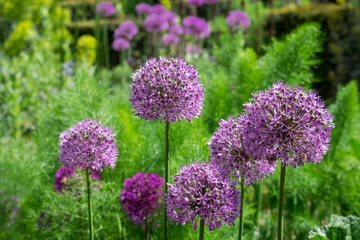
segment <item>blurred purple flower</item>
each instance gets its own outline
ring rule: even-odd
[[[320,162],[325,154],[330,148],[330,134],[333,127],[334,129],[333,117],[327,110],[324,103],[313,89],[308,91],[301,87],[295,86],[289,86],[280,81],[267,90],[255,92],[249,103],[244,104],[246,114],[244,126],[244,133],[247,137],[244,141],[244,147],[254,158],[259,159],[263,157],[269,160],[282,160],[282,166],[291,165],[295,168],[297,166],[303,166],[307,162],[313,163]]]
[[[136,10],[137,14],[141,15],[144,14],[150,14],[152,8],[149,4],[145,3],[140,3],[136,5]]]
[[[132,58],[127,58],[126,60],[128,65],[134,65],[135,64],[135,60]]]
[[[202,49],[197,45],[189,45],[188,47],[187,45],[186,52],[189,54],[202,54]]]
[[[145,219],[149,218],[151,214],[154,214],[157,209],[162,201],[163,194],[164,180],[163,178],[154,173],[147,173],[139,172],[131,178],[126,178],[123,185],[124,189],[121,193],[121,199],[120,201],[123,206],[122,208],[126,213],[131,220],[136,224],[142,224],[145,228]]]
[[[63,70],[65,73],[65,74],[69,75],[73,75],[74,73],[73,66],[74,68],[74,63],[73,61],[70,61],[66,62],[62,65],[63,69]]]
[[[178,44],[179,40],[178,36],[176,34],[172,33],[168,33],[164,35],[161,40],[163,45],[166,46],[174,45]]]
[[[208,24],[205,19],[200,18],[195,16],[187,16],[183,21],[184,30],[185,34],[189,35],[195,38],[196,39],[202,39],[207,38],[210,34],[210,29]]]
[[[210,4],[215,4],[218,0],[204,0],[204,3],[207,4],[212,5]]]
[[[149,14],[163,14],[167,12],[167,11],[162,4],[154,4],[156,5],[152,6],[149,12]]]
[[[114,39],[119,38],[124,38],[131,41],[138,32],[138,27],[131,21],[124,21],[114,32]]]
[[[67,167],[79,167],[88,168],[99,171],[102,171],[104,166],[107,165],[112,168],[114,168],[117,162],[118,150],[114,139],[115,135],[110,128],[102,126],[100,122],[98,122],[94,119],[86,119],[78,123],[61,133],[60,135],[59,148],[60,146],[59,157],[60,163]]]
[[[188,4],[190,5],[197,6],[197,7],[202,6],[205,2],[207,0],[188,0]]]
[[[240,28],[245,29],[251,26],[251,22],[246,12],[245,12],[238,10],[233,10],[235,11],[231,11],[227,17],[226,20],[227,25],[233,30],[236,30]]]
[[[133,82],[131,86],[131,96],[130,101],[133,106],[137,116],[147,120],[157,120],[171,122],[182,121],[182,118],[186,119],[191,122],[193,118],[199,117],[203,106],[204,97],[203,99],[204,88],[199,79],[198,72],[192,65],[188,65],[183,59],[163,58],[149,58],[144,65],[133,74]]]
[[[177,172],[173,178],[174,184],[168,183],[168,192],[166,195],[166,206],[168,218],[178,224],[186,225],[190,220],[195,231],[197,228],[197,221],[203,219],[206,226],[212,231],[224,224],[233,225],[240,211],[240,194],[236,187],[236,182],[232,182],[227,178],[222,177],[217,168],[213,165],[195,162],[194,164],[185,165]]]
[[[112,16],[114,15],[116,11],[114,6],[111,2],[105,1],[97,4],[96,7],[97,12],[101,18],[102,17],[107,18]]]
[[[167,20],[170,26],[175,25],[177,22],[177,18],[178,18],[176,14],[175,13],[171,11],[168,11],[164,13],[165,17]]]
[[[144,24],[147,32],[160,32],[165,31],[169,28],[169,24],[165,16],[164,15],[156,14],[150,14],[145,20]]]
[[[170,26],[170,27],[168,31],[170,33],[174,33],[178,35],[182,35],[184,32],[183,28],[181,26],[177,25],[174,25]]]
[[[123,38],[117,38],[113,41],[112,46],[113,50],[120,52],[121,51],[128,49],[130,45],[129,41]]]

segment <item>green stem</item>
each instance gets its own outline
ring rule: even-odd
[[[95,32],[95,37],[97,41],[96,44],[96,66],[99,70],[101,64],[101,60],[100,55],[101,51],[100,50],[100,23],[99,16],[96,12],[96,7],[95,10],[96,17]]]
[[[148,219],[149,218],[145,218],[145,240],[149,240],[150,239],[149,236]]]
[[[255,198],[256,208],[254,220],[254,224],[257,225],[258,225],[259,217],[261,212],[262,202],[262,197],[261,192],[262,186],[261,182],[259,183],[254,185],[255,191]]]
[[[110,68],[109,51],[108,35],[108,31],[107,22],[105,22],[103,26],[103,44],[104,52],[105,64],[108,69]]]
[[[168,185],[167,187],[168,179],[168,171],[169,153],[169,127],[170,129],[169,122],[167,121],[165,121],[165,195],[168,191]],[[167,239],[167,214],[166,207],[164,207],[164,239]]]
[[[281,167],[281,171],[280,186],[279,199],[278,218],[278,240],[282,240],[283,238],[283,213],[284,205],[285,179],[285,175],[286,165],[285,165]]]
[[[199,236],[199,240],[203,240],[204,238],[204,219],[201,219],[200,222],[200,227]]]
[[[244,181],[242,178],[241,183],[241,194],[240,199],[241,197],[240,208],[240,213],[239,230],[239,234],[238,239],[240,240],[242,239],[243,225],[243,213],[244,197],[244,192],[245,194],[244,187]]]
[[[94,238],[93,225],[92,208],[91,196],[90,181],[90,170],[88,166],[86,174],[87,176],[87,186],[88,204],[88,210],[89,224],[90,236],[90,240],[93,240]]]

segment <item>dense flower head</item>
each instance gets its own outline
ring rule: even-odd
[[[187,53],[192,54],[200,54],[202,53],[202,49],[197,45],[189,45],[188,47],[187,45],[186,51]]]
[[[188,3],[189,5],[198,6],[198,7],[203,5],[205,2],[205,0],[188,0]]]
[[[138,32],[138,28],[136,25],[136,24],[131,21],[124,21],[114,32],[114,39],[119,38],[124,38],[131,41]]]
[[[170,26],[170,27],[168,31],[170,33],[174,33],[178,35],[182,35],[184,32],[183,28],[181,26],[177,25],[174,25]]]
[[[121,199],[120,201],[123,206],[122,208],[133,222],[136,224],[140,224],[144,225],[145,219],[154,214],[162,200],[163,196],[164,179],[156,174],[154,173],[147,173],[139,172],[131,178],[125,179],[123,186],[124,188],[121,194]]]
[[[239,10],[235,10],[230,12],[226,19],[226,22],[229,27],[234,30],[236,30],[240,28],[245,29],[249,27],[250,27],[251,23],[250,19],[247,13]]]
[[[115,135],[111,129],[102,125],[94,119],[87,119],[77,123],[60,134],[59,148],[60,146],[59,157],[60,163],[61,163],[68,167],[79,167],[88,168],[98,171],[102,171],[104,166],[107,165],[112,168],[114,168],[117,160],[118,151],[115,141]]]
[[[75,187],[71,181],[69,181],[69,179],[74,178],[80,178],[80,175],[76,173],[78,169],[70,167],[62,166],[56,173],[55,177],[54,188],[56,191],[60,193],[64,191],[70,191],[75,190],[77,189],[72,189]],[[90,169],[90,175],[92,180],[101,180],[102,178],[101,174],[98,172],[94,170]]]
[[[175,58],[160,57],[159,59],[153,58],[148,59],[144,65],[133,74],[133,83],[131,87],[131,96],[130,101],[135,109],[136,115],[148,120],[157,120],[171,122],[182,121],[181,117],[191,122],[191,119],[199,116],[202,110],[204,98],[203,99],[204,88],[199,78],[197,69],[192,66],[187,64],[183,59]]]
[[[229,117],[227,121],[222,119],[219,123],[220,127],[215,132],[209,142],[210,154],[211,158],[210,163],[218,166],[222,170],[220,170],[225,177],[235,177],[238,181],[243,180],[247,185],[251,185],[275,171],[277,161],[268,161],[267,159],[257,160],[253,159],[246,151],[243,146],[243,141],[245,137],[243,130],[243,115],[240,115],[236,118]]]
[[[136,5],[136,10],[137,14],[141,15],[144,14],[150,14],[150,12],[152,8],[149,4],[145,3],[140,3]]]
[[[178,17],[177,16],[174,12],[170,11],[166,11],[164,14],[170,26],[175,25],[177,22]]]
[[[152,6],[149,13],[152,14],[163,14],[167,12],[167,11],[163,5],[161,4],[154,4],[156,5]]]
[[[160,32],[165,31],[169,28],[169,24],[167,18],[162,14],[150,14],[145,20],[144,25],[147,32]]]
[[[98,3],[96,7],[97,13],[102,17],[106,17],[104,18],[110,17],[114,15],[116,10],[115,9],[114,5],[111,2],[105,1]]]
[[[128,49],[130,45],[129,41],[123,38],[117,38],[113,41],[112,46],[113,50],[118,51],[122,51]]]
[[[210,164],[194,162],[196,163],[183,166],[173,177],[173,183],[168,183],[168,192],[166,196],[167,217],[178,224],[184,225],[190,222],[196,231],[198,219],[203,219],[205,224],[211,231],[226,223],[232,226],[239,213],[240,194],[236,187],[236,183],[228,179],[230,178],[224,178],[215,166]]]
[[[195,38],[196,39],[203,39],[207,38],[210,34],[210,29],[208,24],[205,19],[200,18],[195,16],[187,16],[183,21],[183,25],[185,34],[189,35]]]
[[[256,158],[264,157],[271,160],[281,160],[283,165],[302,166],[307,162],[315,163],[321,161],[324,155],[330,148],[329,144],[331,131],[334,126],[333,121],[333,117],[327,110],[324,103],[313,89],[308,91],[301,87],[295,86],[289,86],[280,81],[267,90],[254,93],[252,98],[249,103],[244,104],[246,115],[244,126],[245,135],[249,136],[243,143],[247,150]]]
[[[178,44],[179,40],[178,36],[176,34],[172,33],[168,33],[164,35],[161,40],[163,45],[166,46],[174,45]]]

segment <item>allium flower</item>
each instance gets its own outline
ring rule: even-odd
[[[202,53],[202,49],[197,45],[189,45],[188,47],[187,45],[186,51],[187,53],[192,54],[200,54]]]
[[[60,147],[59,156],[60,163],[68,167],[79,167],[88,168],[98,171],[102,171],[104,166],[107,165],[112,168],[114,168],[117,160],[118,150],[114,139],[115,135],[110,128],[102,126],[100,122],[98,122],[94,119],[86,119],[74,125],[60,134],[60,138],[59,147]]]
[[[148,120],[155,120],[160,119],[160,122],[164,120],[168,122],[176,122],[176,120],[182,121],[181,117],[191,122],[191,119],[199,116],[202,110],[204,98],[203,97],[204,88],[199,79],[197,70],[191,65],[187,65],[185,61],[181,59],[165,58],[151,58],[132,75],[133,83],[131,87],[131,96],[130,101],[135,109],[136,115]]]
[[[170,33],[174,33],[178,35],[182,35],[184,32],[183,28],[181,26],[177,25],[174,25],[170,26],[170,27],[168,31]]]
[[[205,2],[205,0],[188,0],[188,4],[190,5],[197,6],[197,7],[202,6]]]
[[[169,24],[168,21],[164,15],[156,14],[150,14],[145,20],[144,25],[147,32],[160,32],[165,31],[169,28]]]
[[[168,11],[164,13],[165,17],[167,20],[170,26],[173,25],[175,25],[177,22],[177,18],[178,18],[176,14],[175,13],[171,11]]]
[[[166,196],[167,217],[176,223],[184,225],[191,221],[192,226],[196,231],[198,219],[204,219],[204,223],[208,227],[210,231],[220,227],[225,223],[232,226],[239,213],[240,199],[240,194],[236,187],[236,183],[231,181],[227,178],[223,178],[215,166],[205,163],[201,163],[195,162],[195,163],[183,166],[173,178],[174,184],[168,183],[168,192]]]
[[[150,14],[150,12],[152,8],[149,4],[145,3],[140,3],[136,5],[136,10],[137,14],[141,15],[144,14]]]
[[[138,27],[131,21],[124,21],[114,32],[114,39],[119,38],[124,38],[131,41],[138,32]]]
[[[240,28],[245,29],[251,26],[251,22],[246,12],[244,12],[239,10],[235,10],[230,12],[226,19],[226,22],[229,27],[234,30],[236,30]]]
[[[156,5],[152,6],[149,12],[151,14],[163,14],[167,12],[167,11],[162,4],[154,4]]]
[[[167,33],[167,34],[163,36],[161,40],[163,45],[166,46],[174,45],[178,44],[179,40],[178,36],[176,34],[172,33]]]
[[[106,18],[110,17],[114,15],[116,10],[115,9],[114,5],[111,2],[105,1],[97,4],[96,9],[98,14],[102,17]]]
[[[249,137],[244,142],[244,146],[257,160],[263,156],[270,160],[282,160],[282,165],[303,166],[305,162],[317,163],[321,161],[324,155],[330,148],[329,144],[331,130],[334,126],[333,121],[333,117],[326,109],[324,103],[314,90],[306,91],[304,88],[296,86],[289,86],[281,81],[273,84],[273,87],[267,90],[258,92],[253,94],[254,98],[248,103],[244,104],[246,115],[244,126],[244,134]]]
[[[200,18],[195,16],[187,16],[183,21],[184,30],[185,34],[189,35],[195,38],[196,39],[203,39],[207,38],[210,34],[210,29],[208,24],[205,19]]]
[[[71,167],[62,166],[56,173],[55,178],[54,187],[57,192],[63,192],[63,190],[70,190],[73,186],[69,182],[68,178],[69,179],[73,177],[76,177],[76,169]],[[101,174],[94,170],[90,169],[90,173],[92,181],[93,180],[101,180],[102,178]]]
[[[128,49],[130,45],[128,41],[129,40],[127,40],[123,38],[118,38],[114,40],[112,44],[112,48],[116,51],[122,51]]]
[[[123,206],[122,208],[133,222],[136,224],[142,224],[144,227],[144,221],[152,214],[154,214],[159,205],[162,201],[163,193],[164,181],[161,177],[154,173],[147,173],[139,172],[131,178],[127,178],[123,183],[124,189],[121,194],[121,199],[120,201]]]
[[[228,121],[220,120],[219,124],[220,126],[209,141],[210,153],[211,158],[210,163],[218,166],[225,177],[235,177],[239,182],[242,178],[247,185],[251,185],[275,171],[276,165],[276,161],[269,161],[265,159],[255,160],[247,153],[243,146],[243,139],[246,138],[243,131],[243,116],[241,115],[236,118],[229,117]]]

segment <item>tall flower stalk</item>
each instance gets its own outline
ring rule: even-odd
[[[305,163],[315,163],[320,162],[325,154],[330,148],[330,134],[333,127],[334,129],[333,117],[327,110],[324,103],[320,98],[316,92],[312,90],[308,91],[301,87],[295,86],[289,86],[280,81],[267,90],[254,93],[252,98],[249,103],[244,104],[246,115],[244,127],[244,131],[248,137],[244,143],[250,153],[256,158],[265,158],[269,160],[281,160],[280,190],[279,195],[278,222],[278,239],[283,240],[283,216],[285,189],[285,176],[286,166],[304,166]]]

